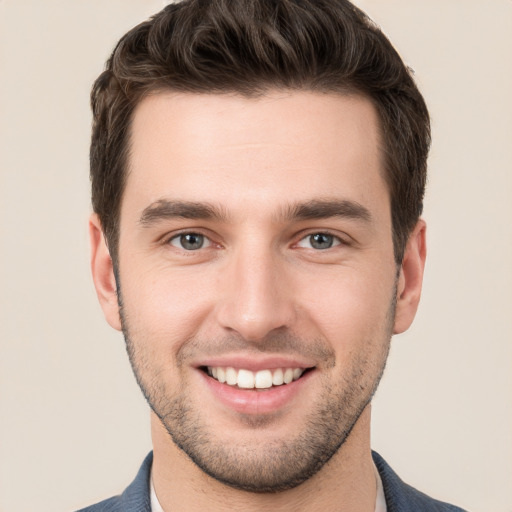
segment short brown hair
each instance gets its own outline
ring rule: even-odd
[[[359,9],[346,0],[185,0],[170,5],[123,36],[107,62],[105,71],[97,78],[91,93],[93,124],[90,158],[93,209],[99,216],[114,263],[117,258],[120,207],[128,165],[130,128],[134,107],[149,93],[162,90],[203,93],[237,93],[251,97],[276,88],[325,92],[360,93],[371,99],[379,114],[386,182],[390,192],[394,250],[396,262],[401,263],[409,235],[422,212],[426,175],[426,164],[430,143],[430,123],[426,105],[407,68],[389,41],[375,24]]]

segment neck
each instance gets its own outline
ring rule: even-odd
[[[191,461],[173,442],[158,418],[152,413],[151,424],[154,452],[152,475],[156,493],[159,501],[165,511],[185,512],[202,512],[207,509],[211,512],[231,510],[243,510],[247,512],[266,510],[298,512],[314,511],[373,512],[375,508],[376,494],[376,484],[375,471],[370,448],[370,406],[368,405],[356,423],[348,438],[339,450],[319,472],[302,484],[290,490],[268,494],[253,493],[234,489],[219,482],[207,475]]]

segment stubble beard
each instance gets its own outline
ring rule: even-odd
[[[372,339],[367,345],[372,348],[355,358],[337,383],[329,382],[327,377],[323,376],[322,394],[307,417],[299,434],[289,439],[266,437],[265,443],[251,442],[251,432],[265,428],[273,418],[241,416],[248,430],[247,440],[238,443],[226,442],[216,438],[202,414],[199,406],[186,391],[186,386],[181,383],[179,389],[168,390],[164,379],[158,379],[159,372],[152,366],[145,350],[149,340],[133,341],[118,289],[122,325],[129,359],[137,381],[149,405],[161,421],[174,443],[204,472],[216,480],[236,489],[257,493],[275,493],[296,487],[312,477],[334,456],[347,439],[362,413],[371,400],[378,386],[386,365],[395,314],[396,293],[391,302],[386,321],[387,334],[377,345]],[[312,344],[325,354],[327,367],[335,364],[334,353],[318,340],[301,340],[285,334],[284,339],[289,341],[294,348],[303,347],[302,353],[311,351]],[[260,344],[258,349],[271,351],[284,337],[280,335],[279,340],[273,338],[266,344]],[[190,345],[206,346],[199,339]],[[230,346],[239,341],[231,339],[225,342]]]

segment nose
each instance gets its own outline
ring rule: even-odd
[[[227,270],[219,276],[219,286],[221,290],[217,311],[217,320],[222,328],[228,331],[235,332],[248,341],[255,342],[262,340],[274,330],[291,327],[294,318],[295,310],[290,280],[287,279],[283,261],[269,250],[256,250],[248,248],[240,251],[230,259]]]

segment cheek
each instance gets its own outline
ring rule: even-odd
[[[377,276],[371,272],[357,271],[353,269],[339,269],[330,276],[326,276],[323,281],[316,278],[302,289],[317,289],[313,293],[303,296],[301,302],[303,308],[311,322],[320,330],[320,334],[334,345],[337,350],[343,353],[353,351],[360,343],[382,343],[383,339],[387,339],[390,326],[390,313],[393,297],[394,281],[390,279],[388,274]]]
[[[123,274],[122,287],[122,293],[125,317],[130,329],[130,333],[134,336],[150,339],[154,344],[171,346],[181,343],[193,336],[197,331],[202,319],[207,313],[209,301],[207,290],[209,289],[208,282],[204,277],[190,272],[182,272],[174,270],[163,271],[154,269],[143,273],[138,273],[130,279],[129,273]],[[141,268],[135,261],[132,268]]]

